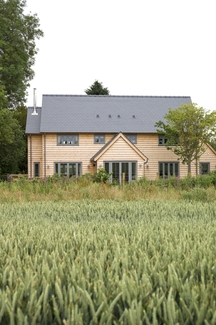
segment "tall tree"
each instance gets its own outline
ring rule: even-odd
[[[36,44],[35,40],[43,36],[43,32],[39,29],[39,20],[36,14],[25,14],[24,11],[26,4],[26,0],[0,0],[0,68],[1,66],[0,75],[0,84],[4,89],[7,102],[6,106],[10,108],[16,108],[16,107],[24,104],[26,100],[26,90],[29,85],[29,81],[33,78],[34,74],[32,67],[35,61],[35,56],[37,52]]]
[[[21,127],[18,121],[17,116],[14,115],[16,111],[5,109],[0,109],[0,173],[4,174],[7,173],[16,173],[23,172],[23,161],[25,161],[26,153],[26,141],[24,132]]]
[[[210,112],[201,107],[198,107],[197,104],[192,103],[181,106],[174,110],[169,109],[168,113],[164,116],[165,121],[158,121],[155,125],[159,134],[164,134],[164,136],[167,140],[165,144],[168,150],[172,150],[179,158],[178,159],[182,161],[182,163],[188,165],[188,174],[192,173],[191,172],[191,164],[194,160],[197,166],[196,171],[198,171],[198,167],[197,163],[199,159],[205,150],[205,144],[209,142],[215,136],[216,130],[216,111]]]
[[[89,88],[85,90],[85,93],[88,95],[109,95],[109,91],[108,88],[103,87],[103,86],[102,82],[98,82],[98,80],[95,80],[95,81]]]

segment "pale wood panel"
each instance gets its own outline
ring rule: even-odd
[[[57,134],[46,134],[46,176],[53,175],[54,173],[54,162],[82,162],[82,173],[95,173],[96,168],[90,161],[91,157],[95,155],[104,144],[94,144],[94,134],[79,134],[79,146],[57,146]],[[158,162],[173,161],[178,161],[177,156],[172,151],[168,151],[165,146],[158,146],[158,134],[137,134],[137,147],[144,155],[148,157],[148,169],[144,164],[142,168],[138,167],[138,177],[142,177],[144,174],[149,179],[156,179],[158,176]],[[103,167],[103,161],[118,160],[134,160],[138,162],[138,166],[144,162],[139,155],[120,137],[109,150],[105,152],[98,162],[97,166],[102,165]],[[34,166],[34,162],[40,162],[40,174],[42,178],[44,175],[44,134],[40,135],[32,135],[32,173]],[[204,162],[210,162],[210,169],[215,171],[216,161],[216,157],[214,152],[208,148],[199,161]],[[187,175],[187,165],[180,164],[180,177],[183,177]],[[30,136],[28,136],[28,169],[30,174]],[[110,140],[115,134],[106,134],[105,137],[106,142]],[[195,175],[196,171],[195,164],[192,165],[192,175]]]
[[[40,175],[42,175],[42,136],[37,134],[33,134],[35,135],[28,135],[28,177],[31,177],[30,172],[31,172],[31,168],[32,166],[32,178],[34,175],[34,164],[35,162],[39,162],[40,164]],[[32,165],[31,167],[30,164],[32,160]],[[32,147],[31,149],[31,145],[32,143]]]
[[[143,177],[143,164],[144,162],[142,158],[131,147],[120,137],[97,161],[97,167],[99,168],[103,166],[105,160],[106,161],[136,161],[137,163],[137,174],[138,178]]]
[[[57,134],[46,134],[46,165],[50,167],[46,169],[48,175],[52,175],[54,172],[54,162],[82,162],[82,174],[89,173],[94,173],[97,167],[93,166],[90,160],[92,156],[96,154],[98,150],[104,146],[104,144],[94,144],[94,134],[79,134],[79,146],[57,146]],[[105,137],[106,142],[112,138],[114,134],[106,134]]]
[[[158,146],[158,134],[139,134],[137,137],[137,147],[149,158],[148,164],[149,168],[145,168],[145,174],[147,178],[152,179],[157,178],[158,168],[158,162],[167,162],[178,161],[178,157],[170,150],[167,150],[165,146]],[[206,152],[201,156],[200,162],[210,162],[210,171],[215,170],[216,160],[216,156],[214,152],[206,146]],[[183,177],[187,176],[188,170],[188,166],[184,164],[180,163],[180,177]],[[192,170],[191,175],[196,175],[196,166],[193,162],[191,168]]]

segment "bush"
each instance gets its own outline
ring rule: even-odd
[[[185,200],[194,201],[208,202],[216,200],[215,199],[215,190],[213,187],[207,188],[209,189],[201,188],[198,187],[187,191],[186,190],[181,192],[181,198]]]
[[[101,183],[105,183],[109,181],[110,179],[110,177],[112,173],[107,173],[105,169],[106,168],[99,168],[97,172],[98,173],[95,173],[93,180],[95,182]]]

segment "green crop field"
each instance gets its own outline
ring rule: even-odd
[[[47,325],[61,324],[65,325],[94,324],[129,324],[133,325],[150,324],[206,324],[216,324],[216,202],[207,203],[183,201],[150,201],[138,200],[128,202],[124,201],[104,200],[93,201],[89,200],[79,200],[71,202],[40,202],[0,204],[0,324]]]

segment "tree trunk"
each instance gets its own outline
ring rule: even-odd
[[[192,161],[188,162],[188,176],[191,176],[191,162]]]
[[[196,157],[196,176],[198,176],[198,159]]]

